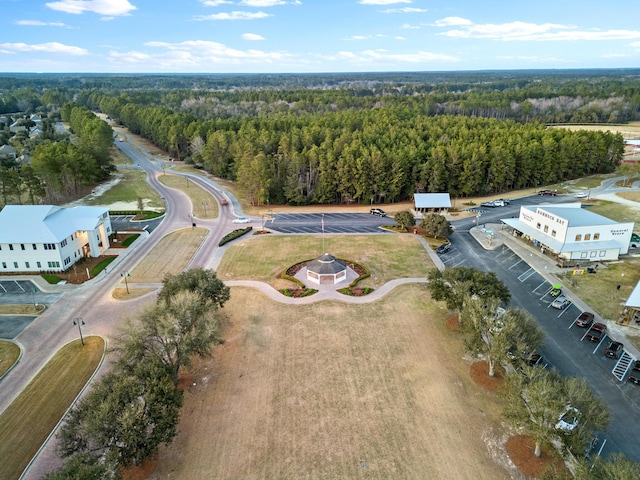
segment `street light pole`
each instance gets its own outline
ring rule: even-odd
[[[82,346],[84,346],[84,342],[81,327],[83,325],[85,325],[85,323],[82,318],[78,317],[77,317],[73,319],[73,325],[76,326],[77,324],[79,332]]]
[[[32,291],[32,301],[34,306],[34,310],[37,309],[37,304],[35,300],[35,293],[39,292],[38,291],[38,289],[34,288]]]
[[[129,291],[127,279],[130,275],[128,271],[126,271],[121,273],[121,277],[123,277],[125,282],[126,292],[127,294],[131,293]]]

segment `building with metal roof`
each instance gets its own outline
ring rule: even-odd
[[[79,206],[70,208],[48,205],[6,205],[0,213],[0,272],[53,272],[64,271],[79,260],[87,256],[96,257],[109,247],[109,236],[112,232],[108,209],[104,207]]]
[[[449,193],[415,193],[414,196],[415,211],[419,213],[432,213],[445,212],[451,208],[451,201]]]

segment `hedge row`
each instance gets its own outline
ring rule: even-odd
[[[249,227],[247,227],[242,229],[238,229],[231,232],[224,236],[219,243],[219,246],[222,246],[248,233],[253,229],[250,225]]]

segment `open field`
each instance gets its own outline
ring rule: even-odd
[[[165,174],[158,176],[158,180],[166,186],[179,190],[188,196],[192,205],[192,212],[196,218],[207,219],[216,218],[218,214],[218,208],[216,200],[207,192],[195,184],[186,177],[175,175],[170,175]]]
[[[399,278],[426,277],[429,270],[435,267],[416,236],[408,235],[377,235],[333,236],[325,235],[325,250],[336,257],[360,263],[371,271],[370,277],[360,282],[357,286],[377,288],[392,279]],[[218,277],[223,280],[256,280],[266,282],[278,289],[283,281],[290,287],[290,282],[282,280],[278,281],[276,277],[290,266],[298,262],[315,258],[322,254],[322,239],[321,235],[297,236],[273,236],[263,235],[245,239],[231,246],[225,254],[217,270]]]
[[[72,342],[58,351],[45,366],[0,416],[0,479],[17,479],[74,400],[92,376],[100,362],[105,349],[104,339],[96,336],[87,336],[83,347],[79,339]]]
[[[5,340],[0,340],[0,378],[15,364],[20,356],[20,349],[17,344],[13,342]]]
[[[129,272],[128,283],[160,283],[166,274],[178,274],[184,270],[195,253],[208,234],[208,230],[203,228],[189,228],[176,231],[162,238],[154,248]],[[122,280],[121,287],[126,286]],[[171,251],[171,255],[166,254]]]
[[[622,134],[625,139],[640,139],[640,122],[631,122],[627,124],[562,124],[554,125],[555,128],[562,128],[574,131],[580,130],[595,131],[608,131]]]
[[[154,208],[165,208],[164,202],[156,191],[152,189],[146,181],[146,175],[142,170],[127,170],[119,171],[114,179],[95,189],[96,193],[82,200],[82,205],[102,205],[107,206],[119,203],[130,203],[137,205],[137,200],[139,197],[145,199],[145,207]],[[137,206],[132,209],[137,209]]]
[[[588,210],[593,212],[619,222],[636,222],[636,224],[640,225],[640,207],[635,207],[605,200],[600,200],[596,201],[589,201],[594,204]],[[630,192],[622,192],[625,193],[632,193]]]
[[[469,364],[461,358],[462,341],[444,326],[445,311],[430,301],[426,286],[412,285],[398,288],[382,301],[365,305],[349,305],[332,301],[296,307],[274,303],[253,289],[234,287],[223,311],[227,319],[223,335],[226,342],[214,349],[213,357],[196,363],[190,373],[178,435],[172,445],[161,452],[158,468],[150,479],[317,479],[365,478],[386,479],[498,479],[511,478],[489,453],[504,450],[496,397],[480,389],[469,377]]]

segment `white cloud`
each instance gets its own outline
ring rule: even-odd
[[[453,56],[421,51],[413,53],[390,53],[385,50],[366,50],[359,53],[344,51],[339,52],[337,57],[344,60],[348,60],[353,63],[366,64],[379,64],[383,63],[390,64],[395,64],[399,63],[412,64],[438,62],[456,62],[460,59]]]
[[[360,0],[359,2],[360,4],[371,5],[390,5],[400,3],[412,3],[411,0]]]
[[[60,0],[60,1],[45,3],[48,8],[59,11],[72,14],[81,14],[87,12],[93,12],[101,15],[116,16],[129,15],[130,11],[138,9],[127,0]]]
[[[0,52],[8,54],[23,53],[39,53],[58,54],[78,56],[86,55],[90,54],[86,49],[78,47],[65,45],[57,42],[49,42],[41,44],[11,43],[0,43]]]
[[[282,0],[243,0],[239,3],[246,6],[254,7],[258,7],[260,8],[286,4],[286,2]]]
[[[263,38],[261,35],[250,33],[246,33],[241,36],[242,40],[257,41],[264,40],[264,36]]]
[[[610,53],[612,54],[608,54],[602,55],[602,58],[624,58],[629,57],[629,55],[620,53]]]
[[[517,21],[500,24],[474,24],[469,20],[458,17],[447,17],[436,22],[435,26],[442,27],[455,26],[460,28],[448,30],[439,34],[453,38],[468,38],[508,41],[556,41],[625,40],[640,38],[640,31],[626,30],[610,30],[606,31],[592,30],[578,30],[575,26],[549,23],[539,24]]]
[[[204,15],[195,17],[195,20],[203,21],[208,20],[251,20],[264,18],[273,16],[264,12],[255,12],[255,13],[243,11],[234,11],[232,12],[228,12],[208,15]]]
[[[505,60],[512,60],[523,61],[531,63],[567,63],[571,61],[567,61],[569,60],[553,57],[526,56],[497,56],[498,59]]]
[[[46,26],[63,27],[67,27],[69,26],[61,22],[46,22],[35,20],[20,20],[15,22],[15,24],[23,26]]]
[[[230,4],[234,3],[228,0],[200,0],[203,5],[208,6],[216,7],[225,4]]]
[[[415,8],[409,7],[405,7],[401,8],[394,8],[383,10],[382,9],[382,13],[424,13],[428,11],[428,9]]]
[[[446,17],[436,21],[435,26],[453,26],[468,25],[472,25],[473,23],[472,21],[461,17]]]
[[[408,24],[404,24],[400,27],[403,29],[421,29],[421,26]]]

